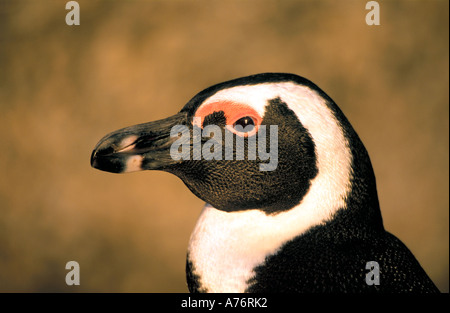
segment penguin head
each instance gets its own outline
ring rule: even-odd
[[[292,209],[302,202],[315,201],[332,204],[336,208],[345,207],[352,191],[356,190],[358,199],[369,193],[369,189],[375,188],[373,174],[369,159],[364,147],[348,121],[330,97],[309,80],[292,74],[264,73],[232,80],[209,87],[196,95],[175,115],[165,119],[124,128],[106,135],[96,146],[91,157],[91,165],[100,170],[117,173],[145,170],[161,170],[177,175],[195,195],[220,210],[229,212],[249,210],[259,210],[267,214],[275,214]],[[324,216],[334,212],[321,212]],[[353,188],[356,181],[360,186]]]

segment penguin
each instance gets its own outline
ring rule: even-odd
[[[214,85],[198,93],[176,114],[165,119],[124,128],[110,133],[100,140],[91,154],[91,166],[102,171],[121,173],[145,170],[159,170],[174,174],[181,179],[194,195],[206,202],[191,235],[187,251],[186,275],[189,292],[272,293],[434,293],[439,291],[409,249],[396,237],[385,230],[378,200],[375,176],[367,150],[344,114],[328,95],[308,79],[289,73],[263,73],[235,79]],[[213,128],[216,132],[206,131],[208,127]],[[249,154],[254,147],[258,153]],[[214,157],[205,158],[212,152]]]

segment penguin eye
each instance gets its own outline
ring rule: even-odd
[[[200,106],[196,112],[192,123],[200,127],[202,127],[210,124],[217,125],[221,128],[224,123],[227,130],[238,136],[245,137],[252,136],[256,134],[260,125],[261,125],[262,119],[257,111],[248,104],[225,100],[223,101],[211,102]]]
[[[234,121],[233,128],[237,131],[243,133],[248,133],[254,130],[255,126],[255,123],[253,119],[250,116],[246,116],[239,119],[235,122]]]

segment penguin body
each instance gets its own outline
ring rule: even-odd
[[[318,87],[304,78],[291,74],[265,73],[237,79],[212,86],[199,93],[176,115],[164,120],[125,128],[105,136],[95,148],[90,163],[96,168],[112,172],[123,172],[148,169],[163,170],[177,175],[195,195],[207,202],[192,233],[188,247],[186,269],[188,285],[191,292],[437,292],[436,288],[409,250],[394,236],[385,231],[379,207],[375,178],[369,156],[360,139],[336,104]],[[191,135],[184,143],[194,150],[196,140],[206,147],[206,139],[216,138],[214,149],[221,148],[221,158],[208,160],[195,157],[195,151],[191,151],[188,158],[174,160],[169,151],[176,140],[184,140],[179,136],[169,136],[169,130],[176,125],[187,127]],[[251,146],[266,153],[269,144],[276,143],[270,162],[276,165],[269,170],[261,170],[269,161],[259,155],[255,158],[250,157]],[[218,126],[222,136],[196,138],[195,128],[206,130],[209,125]],[[369,262],[377,262],[379,281],[375,285],[367,280]],[[246,153],[245,158],[237,159],[238,142],[243,143]],[[252,146],[251,138],[265,139]],[[230,142],[225,138],[233,138],[232,152],[229,148]],[[233,159],[225,158],[227,151],[232,153]],[[275,127],[263,135],[263,130]]]

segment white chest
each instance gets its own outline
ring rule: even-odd
[[[261,211],[255,210],[235,212],[230,213],[218,210],[207,204],[202,212],[191,236],[188,251],[190,260],[193,265],[194,272],[200,279],[201,288],[211,292],[245,292],[248,286],[248,282],[255,274],[253,269],[264,262],[266,257],[275,253],[288,241],[303,233],[312,226],[321,223],[326,219],[324,215],[313,212],[301,205],[286,212],[271,217]]]
[[[265,214],[256,211],[231,213],[224,212],[207,205],[203,210],[195,228],[191,236],[188,250],[189,256],[194,268],[194,273],[200,277],[201,287],[209,292],[244,292],[247,288],[247,282],[254,275],[253,270],[257,265],[263,262],[267,254],[272,252],[268,245],[262,240],[261,235],[253,232],[253,230],[248,228],[248,221],[257,216]]]

